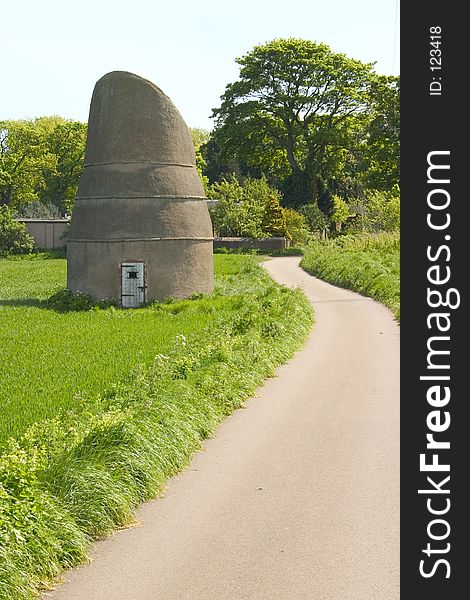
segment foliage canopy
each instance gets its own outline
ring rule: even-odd
[[[372,94],[378,77],[373,70],[373,66],[334,52],[325,44],[292,38],[276,40],[258,46],[237,61],[240,66],[239,80],[227,85],[220,108],[214,109],[215,127],[214,137],[225,157],[243,160],[250,164],[259,166],[267,173],[284,181],[284,190],[293,205],[306,204],[318,195],[319,183],[337,172],[342,166],[351,147],[358,143],[359,132],[364,132],[372,113]]]
[[[19,210],[33,201],[38,200],[45,204],[54,204],[62,213],[69,212],[73,206],[79,179],[82,172],[87,128],[86,124],[67,120],[57,116],[39,118],[32,120],[0,121],[0,204],[9,206]]]
[[[285,217],[280,203],[281,197],[279,192],[268,184],[265,178],[257,179],[247,178],[240,182],[234,174],[230,179],[212,185],[208,191],[208,197],[218,202],[210,209],[214,228],[219,235],[264,238],[272,236],[287,236]]]

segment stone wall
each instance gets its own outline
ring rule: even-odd
[[[282,251],[287,249],[290,245],[290,241],[285,237],[257,238],[231,237],[215,237],[213,244],[214,249],[222,248],[235,249],[253,249],[275,251]]]
[[[29,234],[33,237],[36,247],[40,249],[55,249],[64,247],[66,245],[66,241],[63,237],[67,229],[69,223],[69,219],[60,219],[56,220],[44,219],[36,219],[18,218],[17,221],[25,224]]]

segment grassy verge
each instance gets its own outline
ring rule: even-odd
[[[301,262],[301,266],[308,272],[334,284],[349,288],[380,301],[391,309],[398,320],[400,316],[400,264],[399,260],[400,244],[399,233],[382,233],[373,235],[345,236],[326,241],[319,241],[310,246]]]
[[[136,364],[126,378],[95,395],[89,394],[77,405],[62,409],[54,416],[31,425],[18,439],[8,439],[0,457],[0,598],[7,600],[29,598],[63,569],[85,560],[89,542],[131,521],[136,504],[160,493],[165,480],[183,468],[204,438],[212,434],[221,420],[242,404],[274,369],[292,355],[308,334],[312,321],[311,307],[301,292],[286,289],[274,284],[250,256],[217,256],[217,288],[213,295],[195,300],[154,305],[142,310],[160,315],[182,315],[181,324],[201,314],[208,315],[204,327],[189,333],[179,333],[147,363]]]

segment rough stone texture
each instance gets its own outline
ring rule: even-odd
[[[147,288],[147,299],[162,299],[168,297],[187,297],[197,291],[203,292],[210,291],[209,287],[204,290],[200,285],[201,281],[207,281],[207,265],[213,263],[212,246],[205,241],[187,240],[165,240],[145,240],[129,242],[125,241],[112,243],[91,241],[86,243],[78,243],[74,245],[74,260],[68,262],[68,276],[70,280],[83,282],[79,290],[97,298],[119,298],[121,293],[121,277],[120,266],[122,262],[144,262]],[[164,290],[174,290],[172,295]]]
[[[195,166],[195,156],[190,132],[171,100],[153,83],[128,72],[112,72],[100,79],[95,86],[91,103],[84,172],[80,181],[68,239],[68,286],[71,290],[85,292],[98,299],[107,297],[121,299],[121,262],[144,262],[146,277],[146,302],[171,297],[186,297],[194,293],[207,293],[213,289],[212,227],[202,185]]]

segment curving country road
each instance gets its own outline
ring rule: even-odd
[[[43,597],[63,600],[399,600],[399,328],[388,310],[371,300],[313,278],[298,268],[298,257],[275,258],[264,264],[275,280],[289,286],[301,285],[316,309],[316,324],[306,346],[260,390],[258,396],[223,422],[215,438],[204,443],[204,452],[196,454],[189,468],[169,482],[164,498],[143,505],[136,514],[141,526],[121,531],[93,547],[93,562],[65,575],[68,581]]]

